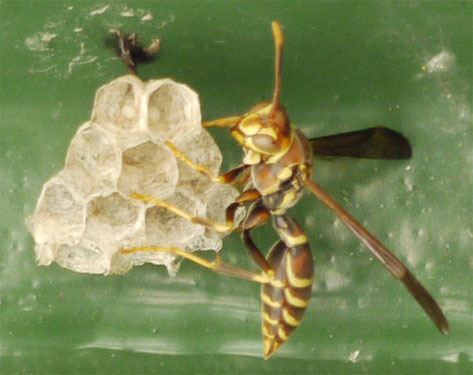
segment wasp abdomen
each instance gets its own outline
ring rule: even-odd
[[[312,253],[307,241],[296,246],[288,246],[287,241],[278,241],[270,251],[267,259],[275,274],[274,281],[262,286],[263,318],[264,358],[269,358],[281,345],[287,341],[301,322],[304,314],[310,302],[313,279],[313,266]],[[277,229],[285,232],[284,238],[290,238],[292,231],[296,238],[300,238],[297,229],[300,229],[297,223],[292,219],[284,215],[284,217],[277,217],[276,224]],[[283,228],[280,226],[284,223],[288,225]]]

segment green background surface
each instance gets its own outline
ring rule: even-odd
[[[359,374],[472,374],[473,344],[473,217],[471,187],[473,180],[472,127],[472,1],[220,2],[131,2],[1,1],[0,228],[1,305],[0,373],[117,373]],[[145,265],[125,275],[108,277],[75,273],[57,266],[37,267],[34,256],[34,243],[24,225],[25,217],[33,212],[42,184],[63,167],[67,147],[78,126],[90,118],[96,88],[125,73],[124,68],[102,42],[111,27],[143,34],[145,42],[158,36],[162,41],[162,52],[157,62],[140,70],[143,78],[170,77],[190,85],[199,93],[205,119],[241,114],[257,102],[271,98],[273,83],[273,42],[269,23],[276,19],[283,23],[286,40],[282,101],[287,107],[293,123],[309,136],[319,136],[384,124],[403,132],[413,143],[414,157],[409,161],[317,160],[316,180],[406,262],[443,306],[451,324],[451,335],[442,336],[400,284],[393,280],[319,201],[308,195],[290,212],[307,229],[315,256],[317,278],[312,302],[303,324],[289,342],[269,361],[262,360],[259,287],[249,282],[223,277],[185,262],[176,278],[169,277],[163,267]],[[237,235],[226,238],[222,255],[229,262],[254,270]],[[224,129],[212,131],[225,154],[224,170],[237,165],[242,153]],[[266,250],[276,238],[270,225],[255,232],[257,243]],[[450,57],[444,67],[432,68],[432,59],[442,54]],[[149,11],[154,17],[152,21],[141,20]],[[110,5],[101,15],[90,13]]]

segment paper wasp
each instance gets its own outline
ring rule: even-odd
[[[251,257],[262,271],[258,274],[224,263],[218,255],[215,262],[177,248],[149,247],[122,250],[124,253],[146,251],[174,253],[216,272],[261,283],[262,287],[263,320],[264,358],[268,359],[281,345],[287,341],[299,325],[310,302],[313,280],[313,259],[307,236],[295,219],[291,218],[285,211],[297,203],[306,188],[329,207],[381,264],[397,279],[401,281],[441,332],[445,334],[449,333],[449,324],[439,305],[405,265],[320,187],[312,178],[312,154],[322,155],[385,159],[407,159],[411,157],[411,147],[406,137],[383,126],[321,138],[307,139],[302,132],[291,127],[287,113],[280,102],[283,48],[284,39],[282,29],[278,22],[272,22],[272,28],[276,50],[275,73],[275,86],[272,100],[258,104],[244,115],[225,118],[202,123],[204,127],[229,127],[232,136],[242,147],[245,154],[242,165],[222,175],[216,176],[203,166],[196,164],[170,142],[165,142],[177,158],[215,182],[240,184],[244,190],[226,210],[226,224],[217,223],[201,217],[194,217],[169,203],[137,193],[133,194],[133,198],[161,206],[195,223],[209,227],[220,232],[242,231],[242,239]],[[252,239],[251,232],[254,228],[268,222],[271,217],[280,240],[273,246],[265,258]],[[242,224],[235,226],[235,215],[238,208],[250,205]],[[129,72],[137,71],[129,68]]]

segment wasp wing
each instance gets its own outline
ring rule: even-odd
[[[310,191],[333,211],[353,233],[360,241],[392,275],[392,276],[401,281],[424,310],[437,327],[442,333],[447,334],[450,329],[449,324],[444,314],[438,304],[425,288],[415,277],[409,269],[388,249],[331,197],[316,183],[309,179],[305,181],[305,185]]]
[[[378,126],[372,128],[310,139],[311,148],[314,155],[351,157],[375,159],[409,159],[412,155],[412,149],[410,144],[406,137],[400,133],[386,127]]]

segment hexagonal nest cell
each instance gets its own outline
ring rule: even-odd
[[[222,245],[222,235],[177,216],[165,209],[131,198],[132,193],[146,194],[158,199],[163,199],[195,215],[224,221],[224,205],[229,204],[239,194],[232,186],[215,184],[176,158],[166,145],[166,141],[173,142],[194,161],[207,167],[214,173],[218,173],[222,159],[220,151],[209,133],[202,127],[198,95],[188,87],[168,79],[154,80],[146,83],[130,75],[116,79],[97,90],[91,120],[79,128],[69,147],[64,168],[44,185],[34,214],[27,218],[27,226],[35,240],[35,251],[39,265],[48,265],[55,261],[63,267],[79,272],[96,273],[125,273],[132,267],[146,262],[165,265],[171,275],[177,271],[178,263],[174,255],[167,253],[136,252],[131,254],[121,254],[121,249],[145,246],[159,246],[178,247],[187,251],[210,250],[218,251]],[[220,212],[215,212],[210,202],[221,202]]]

